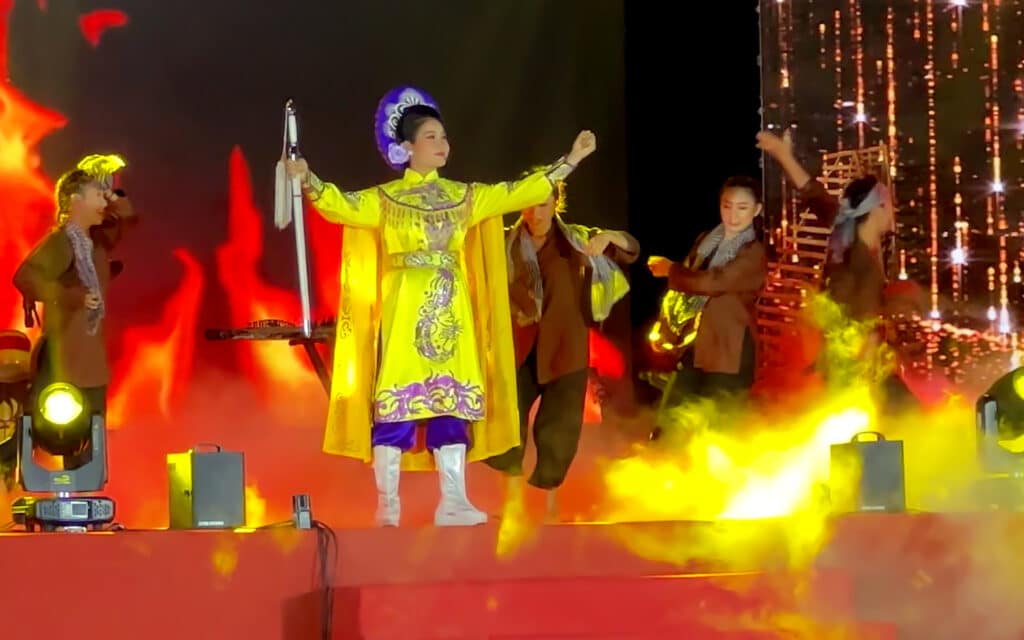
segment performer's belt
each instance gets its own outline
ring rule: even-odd
[[[395,254],[390,255],[390,264],[391,268],[400,269],[430,267],[455,267],[458,263],[458,254],[454,252],[433,250],[424,250]]]

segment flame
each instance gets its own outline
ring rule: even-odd
[[[128,24],[128,16],[122,11],[110,9],[99,9],[80,16],[79,21],[79,28],[87,42],[93,47],[97,47],[103,34],[110,28],[122,27]]]
[[[263,217],[254,202],[250,173],[247,162],[240,148],[234,147],[229,158],[229,191],[228,240],[215,250],[219,280],[226,293],[232,324],[243,327],[253,320],[276,319],[295,321],[302,314],[294,291],[269,286],[258,274],[258,266],[263,254]],[[259,341],[239,344],[238,356],[245,372],[260,387],[261,395],[268,402],[282,391],[290,397],[294,391],[318,384],[311,367],[301,350],[290,346],[285,341]]]
[[[54,221],[53,184],[40,172],[40,158],[36,148],[39,142],[48,135],[66,124],[66,118],[61,114],[31,102],[9,83],[8,78],[7,54],[8,16],[14,0],[0,0],[0,200],[5,204],[0,209],[0,228],[4,229],[0,237],[0,282],[7,288],[17,267],[35,244],[47,233]],[[11,297],[5,295],[0,303],[0,327],[13,327],[23,325],[19,296],[11,289],[7,289]]]
[[[130,418],[138,417],[153,409],[154,399],[159,415],[170,419],[172,406],[179,401],[187,385],[193,357],[198,312],[204,286],[204,277],[200,264],[187,250],[178,248],[173,254],[184,266],[184,276],[178,289],[165,306],[160,321],[152,326],[130,327],[124,331],[123,340],[125,347],[122,356],[113,369],[114,387],[108,413],[108,421],[112,428],[117,428]]]
[[[255,483],[245,485],[245,518],[246,528],[258,528],[267,524],[267,500],[263,497]]]

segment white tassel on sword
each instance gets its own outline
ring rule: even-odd
[[[299,155],[296,115],[293,102],[289,100],[285,106],[284,136],[281,160],[276,164],[275,187],[275,226],[279,229],[284,229],[294,220],[296,255],[302,316],[302,328],[304,336],[308,338],[312,335],[311,301],[309,281],[306,237],[304,225],[304,211],[301,184],[298,177],[288,178],[284,164],[284,159],[297,160]]]

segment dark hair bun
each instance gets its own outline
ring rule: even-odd
[[[407,107],[402,114],[397,123],[396,130],[396,141],[400,143],[405,141],[414,142],[416,134],[424,122],[431,119],[441,121],[440,113],[435,109],[426,105],[418,104]]]

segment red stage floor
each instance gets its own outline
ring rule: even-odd
[[[353,529],[337,531],[333,638],[505,638],[803,638],[980,639],[1024,638],[1024,613],[1016,603],[1024,583],[1023,514],[924,515],[852,515],[833,521],[831,536],[812,567],[791,567],[803,555],[788,521],[543,526],[513,555],[496,557],[497,526],[462,529]],[[139,531],[97,534],[7,534],[0,536],[0,562],[7,587],[1,604],[7,630],[48,638],[245,639],[318,639],[320,598],[316,584],[317,533],[269,530],[250,533]]]

